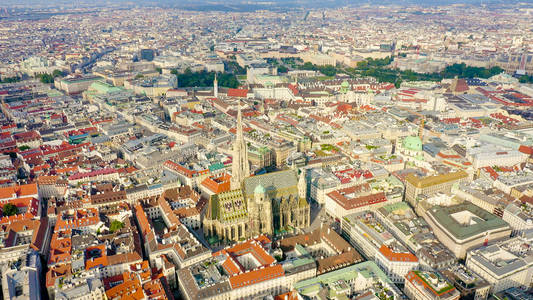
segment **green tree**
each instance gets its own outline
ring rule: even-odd
[[[49,84],[54,82],[54,77],[52,75],[46,73],[38,75],[38,78],[39,76],[41,82],[44,83]]]
[[[63,77],[65,74],[60,70],[57,69],[53,71],[52,75],[54,78],[59,77]]]
[[[17,77],[9,77],[0,79],[0,83],[13,83],[18,82],[22,80],[20,77],[16,76]]]
[[[199,71],[201,72],[193,72],[187,68],[182,74],[178,74],[177,70],[172,70],[171,73],[178,75],[178,83],[180,87],[211,87],[213,84],[215,73],[213,72]],[[223,73],[217,73],[217,77],[218,85],[222,87],[235,88],[239,87],[239,82],[235,74]]]
[[[519,77],[519,82],[522,83],[533,83],[533,76],[523,75]]]
[[[468,66],[464,63],[459,64],[455,63],[446,67],[442,74],[443,78],[452,78],[456,77],[463,78],[472,78],[476,77],[483,78],[488,78],[503,72],[502,68],[496,66],[489,69],[481,67],[476,67]]]
[[[278,73],[287,73],[289,71],[288,68],[282,65],[278,66],[277,69]]]
[[[124,227],[124,223],[121,222],[117,220],[113,220],[111,224],[109,229],[112,233],[121,229]]]
[[[29,149],[31,148],[27,145],[23,145],[19,147],[20,152],[21,151],[24,151]]]
[[[228,72],[233,73],[237,75],[242,75],[246,74],[246,68],[240,66],[236,61],[231,60],[225,62],[226,68],[227,71],[228,69]]]
[[[12,216],[18,214],[19,211],[18,208],[14,205],[10,203],[8,203],[4,205],[2,211],[3,209],[3,216]]]

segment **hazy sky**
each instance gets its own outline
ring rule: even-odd
[[[83,6],[100,6],[115,5],[113,6],[128,4],[132,6],[139,5],[151,5],[180,6],[198,6],[205,7],[209,6],[218,7],[214,3],[221,5],[241,5],[244,3],[255,3],[258,5],[268,7],[270,3],[274,3],[278,7],[282,6],[295,7],[327,7],[342,6],[352,4],[374,4],[378,5],[397,4],[414,5],[412,4],[427,5],[444,5],[453,3],[480,4],[482,1],[486,4],[493,2],[503,3],[516,2],[528,2],[528,0],[385,0],[381,1],[369,0],[267,0],[177,0],[43,0],[0,0],[0,7],[13,6],[30,5],[36,8],[64,6],[64,7]]]

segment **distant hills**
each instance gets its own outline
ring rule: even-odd
[[[31,8],[64,7],[64,8],[81,7],[110,6],[116,7],[157,6],[173,7],[194,10],[240,11],[250,11],[264,9],[268,9],[275,10],[279,9],[296,8],[306,9],[317,8],[327,8],[358,5],[409,5],[436,6],[454,4],[460,4],[479,5],[482,3],[486,5],[510,4],[515,3],[527,3],[529,0],[387,0],[378,2],[371,0],[248,0],[244,1],[220,0],[135,0],[81,0],[77,1],[65,0],[49,0],[45,3],[41,0],[3,0],[0,7],[9,7],[13,6]]]

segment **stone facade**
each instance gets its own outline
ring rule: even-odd
[[[287,170],[249,177],[249,163],[246,156],[246,147],[242,133],[242,119],[239,107],[237,122],[237,135],[234,147],[233,171],[230,191],[219,193],[211,196],[203,222],[204,234],[212,242],[227,240],[237,241],[261,234],[273,234],[280,231],[308,227],[310,223],[310,207],[307,201],[306,188],[304,174],[302,173],[299,180],[297,170]]]
[[[211,237],[215,236],[219,239],[237,240],[261,234],[272,234],[284,230],[290,230],[294,228],[304,228],[310,225],[310,207],[305,197],[305,192],[300,192],[296,173],[293,169],[245,178],[242,189],[239,189],[213,195],[210,200],[206,215],[203,222],[205,235]]]

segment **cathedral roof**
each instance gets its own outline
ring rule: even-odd
[[[211,196],[210,201],[210,213],[207,217],[211,219],[217,219],[223,221],[234,221],[245,218],[249,215],[248,214],[246,205],[241,189],[237,189],[217,194]]]
[[[244,180],[244,195],[248,197],[252,196],[257,186],[260,185],[266,190],[288,189],[294,187],[296,193],[297,191],[298,178],[295,170],[286,170],[282,171],[275,172],[249,177]]]

